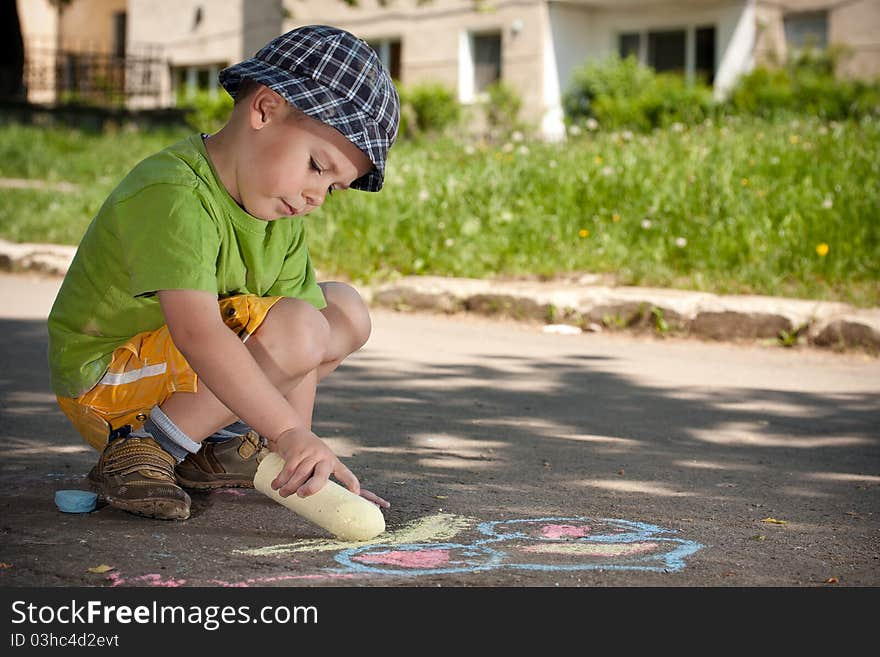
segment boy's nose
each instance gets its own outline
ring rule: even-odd
[[[308,204],[313,206],[318,207],[322,205],[326,197],[326,192],[325,188],[320,190],[311,190],[304,193],[305,200]]]

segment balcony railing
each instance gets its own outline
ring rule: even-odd
[[[128,52],[121,56],[108,52],[109,49],[91,44],[84,47],[64,45],[60,50],[53,44],[38,40],[25,43],[25,56],[23,77],[29,101],[57,104],[73,103],[109,107],[125,106],[128,100],[136,96],[143,100],[153,99],[158,101],[162,91],[163,71],[167,70],[167,61],[162,57],[159,49],[145,48],[137,52]]]

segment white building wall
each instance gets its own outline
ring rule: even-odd
[[[600,60],[618,53],[618,35],[625,32],[646,32],[657,29],[684,29],[688,31],[688,62],[692,65],[693,28],[709,25],[716,26],[716,91],[724,91],[738,74],[749,69],[752,61],[751,48],[754,43],[754,0],[735,0],[730,2],[690,4],[686,3],[671,3],[660,6],[609,8],[554,2],[549,3],[550,24],[557,63],[558,84],[562,93],[567,89],[575,69],[588,60]]]
[[[48,0],[18,0],[17,7],[24,45],[26,49],[30,46],[37,49],[30,52],[26,52],[26,56],[32,65],[45,71],[47,76],[45,88],[38,90],[28,89],[28,100],[33,103],[47,104],[55,101],[54,50],[58,36],[58,18],[56,9],[49,4]]]
[[[754,0],[748,0],[742,10],[731,8],[727,10],[724,23],[724,31],[719,30],[718,49],[716,53],[717,68],[714,87],[716,98],[723,98],[734,86],[739,76],[751,70],[754,65],[754,54],[757,35],[757,27]]]
[[[171,67],[214,65],[218,67],[242,60],[243,44],[243,21],[242,0],[235,0],[206,2],[202,0],[128,0],[128,42],[130,49],[136,50],[143,45],[159,46],[168,63],[162,74],[162,93],[159,103],[160,107],[174,104],[171,74]],[[131,105],[136,108],[154,100],[132,98]],[[197,14],[200,10],[201,17],[197,22]]]

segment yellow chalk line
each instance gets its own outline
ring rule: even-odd
[[[343,541],[331,539],[312,539],[258,548],[232,550],[234,553],[255,556],[274,556],[306,552],[337,551],[374,544],[384,544],[397,545],[448,540],[475,523],[477,519],[446,513],[436,513],[410,522],[396,531],[386,532],[371,540],[360,542]]]

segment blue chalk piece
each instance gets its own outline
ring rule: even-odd
[[[96,508],[97,498],[97,494],[93,492],[78,490],[58,490],[55,494],[54,501],[59,510],[66,513],[87,513],[92,511]]]

